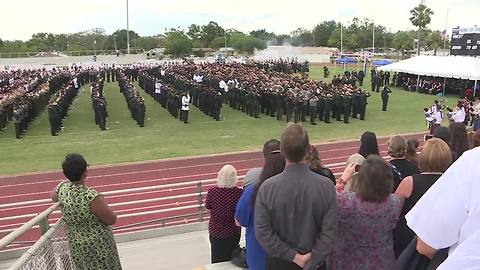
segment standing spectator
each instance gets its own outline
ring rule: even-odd
[[[370,155],[379,155],[379,150],[377,140],[375,133],[368,131],[364,132],[361,136],[360,142],[361,144],[358,153],[362,155],[365,159],[366,158]]]
[[[449,254],[453,255],[457,253],[457,246],[464,255],[462,264],[452,264],[455,262],[460,263],[456,257],[452,258],[452,263],[448,263],[450,256],[445,263],[446,267],[442,264],[438,269],[478,269],[478,263],[478,249],[461,249],[463,243],[468,243],[470,238],[478,231],[480,222],[480,180],[480,171],[475,169],[480,159],[480,148],[475,148],[466,152],[454,163],[450,167],[420,199],[406,216],[407,223],[417,236],[417,249],[419,253],[431,258],[441,249],[449,248]]]
[[[418,152],[419,143],[418,139],[412,138],[414,139],[411,139],[407,140],[407,144],[406,159],[410,162],[418,167],[418,157],[417,150]]]
[[[449,147],[451,151],[452,155],[452,164],[457,158],[457,157],[456,153],[452,150],[451,145],[451,138],[452,136],[449,128],[442,126],[441,126],[436,129],[435,130],[432,135],[433,135],[434,138],[438,138],[444,141]]]
[[[260,188],[256,198],[254,218],[256,236],[258,241],[267,253],[266,270],[291,269],[326,269],[325,261],[331,252],[335,241],[338,222],[338,211],[334,186],[329,179],[310,171],[305,162],[305,157],[309,150],[309,141],[307,131],[299,124],[291,124],[283,133],[281,139],[281,151],[286,160],[287,164],[283,172],[266,180]]]
[[[268,156],[265,161],[264,167],[262,169],[259,181],[254,184],[247,187],[244,192],[238,203],[235,216],[237,223],[237,225],[246,227],[246,240],[247,262],[248,268],[251,270],[261,270],[265,269],[265,265],[266,255],[265,251],[256,239],[254,227],[254,210],[256,198],[259,189],[267,179],[280,173],[285,169],[285,160],[279,150],[273,150]]]
[[[318,151],[315,147],[315,146],[311,145],[310,147],[310,151],[307,156],[306,160],[310,170],[318,174],[326,177],[330,179],[335,185],[335,177],[331,170],[323,166],[322,161],[320,160]]]
[[[394,269],[395,263],[393,248],[393,231],[399,218],[402,202],[396,195],[392,194],[393,182],[392,169],[380,156],[371,155],[363,162],[358,175],[358,187],[356,192],[347,192],[341,191],[347,182],[342,179],[349,179],[354,172],[354,164],[348,167],[338,182],[337,187],[339,191],[337,194],[340,216],[338,239],[335,243],[332,255],[332,270],[349,270],[362,269],[377,270]]]
[[[362,155],[358,154],[353,154],[347,159],[346,166],[344,170],[344,172],[349,170],[350,166],[354,166],[354,172],[351,176],[350,178],[340,178],[342,179],[348,183],[344,186],[344,191],[349,191],[356,192],[358,189],[358,173],[361,166],[365,160],[365,159]]]
[[[465,125],[462,123],[451,123],[449,127],[450,131],[452,135],[451,142],[451,148],[454,153],[455,153],[457,158],[459,158],[464,152],[468,150],[468,142],[467,131]]]
[[[419,162],[419,167],[422,173],[421,174],[417,174],[404,178],[395,193],[398,197],[405,198],[405,200],[400,219],[394,232],[394,242],[395,256],[398,258],[402,252],[408,245],[415,235],[407,226],[405,216],[414,206],[423,195],[450,166],[452,159],[450,149],[446,143],[440,139],[436,138],[432,138],[426,142],[420,155]]]
[[[475,131],[475,132],[472,137],[472,147],[474,148],[480,146],[480,130],[479,130]]]
[[[405,140],[402,136],[392,136],[387,143],[388,150],[388,154],[392,157],[390,164],[392,168],[394,183],[393,191],[396,190],[402,179],[406,177],[411,175],[420,173],[417,166],[406,159],[407,142]]]
[[[236,226],[234,216],[237,203],[242,194],[243,190],[235,186],[237,181],[237,171],[232,165],[226,164],[219,172],[217,178],[217,186],[209,189],[207,194],[205,206],[210,212],[209,231],[209,235],[211,246],[211,262],[214,263],[222,262],[231,260],[233,250],[238,247],[241,233],[241,228]]]
[[[111,229],[108,227],[116,223],[117,216],[105,201],[102,195],[92,188],[87,186],[85,182],[88,174],[88,165],[84,157],[78,154],[73,153],[67,155],[62,164],[62,169],[64,174],[68,180],[61,182],[52,193],[51,199],[56,202],[59,201],[62,208],[63,217],[68,229],[70,251],[77,270],[101,269],[107,269],[120,270],[122,269],[115,241]]]
[[[251,184],[256,184],[259,180],[259,178],[262,170],[261,166],[257,168],[253,168],[247,171],[247,172],[244,178],[244,188],[250,185]],[[281,142],[276,139],[272,139],[264,143],[263,150],[263,155],[265,159],[265,160],[269,157],[272,152],[276,150],[280,150],[280,143]]]

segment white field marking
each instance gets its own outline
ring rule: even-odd
[[[215,165],[221,165],[227,163],[238,163],[252,161],[259,161],[264,160],[263,156],[262,158],[249,159],[237,160],[229,160],[220,162],[208,163],[203,164],[182,166],[176,167],[172,167],[160,169],[146,170],[129,172],[109,174],[104,174],[100,175],[90,176],[89,179],[125,175],[142,173],[155,172],[166,171],[171,170],[191,168],[201,167]],[[0,187],[4,187],[19,186],[47,183],[55,182],[55,183],[61,180],[65,180],[63,178],[59,179],[27,183],[10,184],[6,185],[0,185]],[[335,151],[336,152],[345,150],[358,149],[358,145],[354,147],[350,147],[335,149],[321,151],[321,154],[327,152],[331,152]],[[336,159],[341,157],[332,157],[330,158],[326,158],[323,160]],[[379,148],[382,145],[387,145],[385,144],[379,144]],[[114,168],[113,166],[108,168]]]
[[[0,209],[18,206],[24,206],[39,203],[46,203],[51,201],[48,199],[38,199],[40,200],[25,201],[19,202],[0,205]],[[114,184],[110,185],[94,186],[95,188],[118,186],[133,184],[144,183],[169,180],[177,178],[184,178],[184,176],[179,177],[161,178],[148,180],[125,183]],[[50,191],[40,192],[14,195],[2,197],[0,198],[12,198],[24,196],[29,196],[37,194],[50,194]],[[337,163],[327,164],[325,166],[332,169],[344,168],[346,162],[341,162]],[[117,190],[103,192],[106,196],[110,192],[121,191],[125,191],[134,190],[138,188],[131,188],[133,189]],[[204,174],[192,175],[189,177],[193,177],[209,175],[215,173]],[[198,181],[182,182],[187,183],[194,182],[195,184],[203,180],[196,180]],[[346,157],[331,158],[329,159],[348,158],[348,156],[344,156]],[[248,170],[250,169],[242,169],[237,171],[239,172]],[[387,151],[381,151],[381,153],[385,153]],[[385,156],[384,159],[388,159]],[[153,188],[157,186],[152,186]],[[133,195],[132,193],[128,195]]]
[[[109,187],[127,185],[131,184],[146,183],[159,181],[163,181],[181,178],[192,177],[204,176],[212,174],[216,174],[218,172],[211,172],[213,173],[198,174],[194,175],[180,176],[170,177],[158,178],[147,180],[138,181],[130,182],[124,182],[116,184],[105,185],[93,186],[95,188]],[[0,197],[1,198],[12,198],[24,196],[28,196],[38,194],[50,194],[50,191],[46,191],[44,192],[28,193],[5,196]],[[329,168],[333,166],[340,166],[345,165],[345,162],[326,164],[325,166]],[[18,204],[20,205],[24,205],[23,203],[28,201],[23,202],[7,204],[0,205],[0,209],[6,206]],[[340,159],[344,159],[350,156],[343,156],[341,157],[327,158],[322,160]],[[45,202],[45,199],[39,200],[30,201],[30,204],[34,203],[38,203]],[[237,170],[237,172],[249,170],[250,168],[243,169]],[[38,182],[36,183],[30,183],[33,184],[43,183],[42,182]],[[45,182],[51,182],[50,180]],[[380,152],[384,153],[385,151]],[[15,185],[10,185],[13,186]]]
[[[103,194],[108,195],[108,194],[125,193],[134,190],[136,191],[141,190],[151,190],[157,188],[165,187],[167,185],[158,185],[160,186],[144,187],[131,189],[112,191],[106,192]],[[13,217],[0,218],[0,221],[7,220],[30,217],[33,217],[37,214],[24,214],[26,215],[12,216]],[[156,198],[154,199],[145,199],[148,201],[159,201],[169,199],[173,199],[170,197],[182,196],[184,195],[176,195],[176,196]],[[129,202],[124,202],[115,204],[115,203],[110,205],[113,207],[119,204],[122,205],[129,205],[138,203],[138,201],[131,201]],[[190,182],[186,182],[175,184],[171,184],[167,186],[178,185],[186,185],[195,184],[199,182],[200,181],[191,181]],[[213,182],[216,180],[212,179],[210,180],[205,180],[202,182]],[[338,165],[345,164],[345,162],[334,164],[329,164],[332,165]],[[336,173],[333,175],[339,175],[342,173]],[[383,157],[384,159],[388,159],[388,157]],[[54,211],[53,213],[60,212],[58,211]],[[177,209],[174,210],[181,210],[181,208]],[[242,177],[244,176],[240,176],[238,177]],[[129,194],[130,196],[133,194]],[[145,200],[141,200],[139,201],[143,201]],[[151,212],[153,211],[148,211]]]
[[[145,210],[155,209],[162,210],[169,210],[173,211],[177,210],[182,210],[184,209],[177,209],[181,207],[192,206],[197,206],[198,209],[198,201],[194,200],[191,201],[183,202],[180,204],[183,206],[179,206],[178,202],[175,202],[178,204],[177,207],[169,208],[161,208],[163,207],[176,205],[175,203],[171,203],[162,205],[149,206],[143,207],[132,208],[120,210],[115,210],[115,213],[119,214],[124,213],[144,213],[148,211],[142,211]],[[143,210],[141,211],[138,210]]]

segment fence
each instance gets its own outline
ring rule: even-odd
[[[17,58],[38,57],[52,57],[64,55],[71,56],[82,56],[105,55],[115,55],[117,51],[113,50],[83,50],[79,51],[74,51],[52,52],[16,52],[0,53],[0,58]],[[131,49],[129,54],[141,54],[145,50],[137,48],[138,49]],[[125,54],[128,52],[124,49],[119,51],[120,54]]]
[[[70,253],[68,243],[68,229],[62,217],[51,227],[49,227],[48,220],[49,215],[58,209],[60,203],[55,204],[0,240],[0,250],[13,243],[16,239],[35,226],[39,225],[42,235],[39,240],[24,253],[8,270],[39,269],[58,270],[63,269],[67,270],[71,269],[75,269]],[[168,196],[131,202],[130,201],[121,203],[111,204],[111,206],[122,206],[145,202],[159,202],[167,200],[190,197],[196,197],[196,204],[185,206],[164,209],[119,215],[118,218],[124,218],[162,213],[167,213],[185,209],[197,210],[194,213],[174,216],[158,219],[153,219],[113,228],[114,231],[129,229],[143,225],[159,223],[163,227],[170,221],[185,218],[194,218],[198,222],[203,222],[207,213],[203,203],[206,192],[202,190],[207,185],[215,183],[216,179],[207,179],[209,180],[195,181],[137,188],[127,191],[119,190],[102,193],[105,195],[116,195],[128,193],[134,191],[143,191],[162,190],[166,189],[190,186],[196,185],[196,192],[192,193],[173,196]],[[49,200],[39,200],[39,202],[47,201]],[[239,176],[240,181],[244,176]]]

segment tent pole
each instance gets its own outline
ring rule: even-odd
[[[476,94],[477,82],[477,80],[475,80],[474,87],[474,93],[473,97],[475,98]]]
[[[446,77],[444,77],[443,92],[443,98],[445,96],[446,84]]]
[[[420,75],[418,75],[417,80],[416,90],[418,93],[419,89],[419,83]]]

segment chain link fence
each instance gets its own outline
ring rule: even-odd
[[[14,265],[9,268],[9,270],[29,270],[33,269],[38,270],[74,270],[75,266],[71,257],[69,248],[68,237],[68,232],[66,224],[62,218],[53,226],[25,253],[18,259]]]

